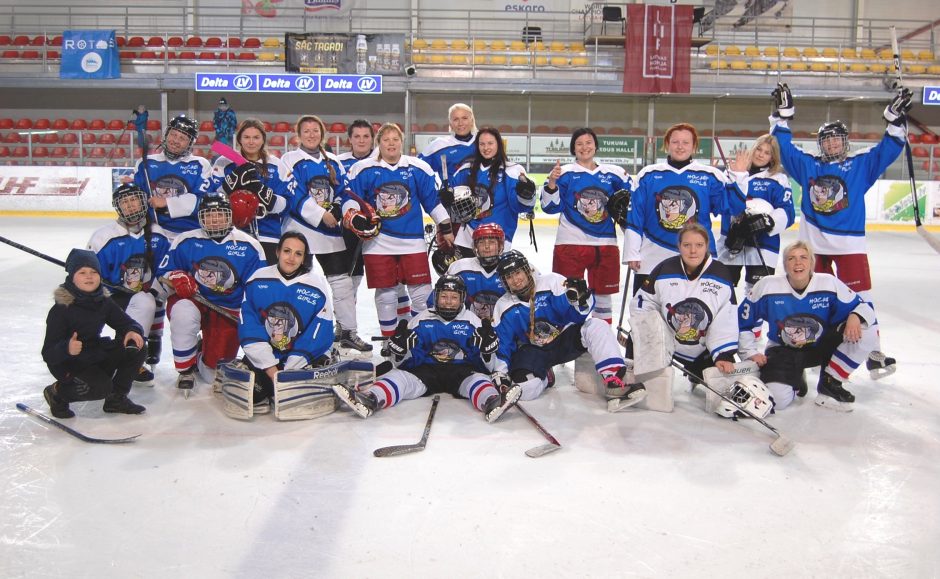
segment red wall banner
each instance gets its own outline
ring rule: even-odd
[[[627,5],[627,33],[625,45],[625,64],[623,93],[690,93],[690,69],[691,35],[693,24],[693,7],[689,5],[663,6],[640,4]]]

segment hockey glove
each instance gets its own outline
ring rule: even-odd
[[[177,296],[182,299],[188,299],[198,293],[198,286],[196,280],[189,272],[182,270],[173,270],[166,277],[171,284]]]
[[[740,226],[743,227],[743,231],[746,236],[751,237],[770,232],[774,226],[774,220],[769,214],[756,213],[754,214],[746,214],[740,222]]]
[[[744,249],[748,236],[746,229],[742,224],[745,214],[733,218],[730,225],[729,230],[724,242],[726,247],[733,256]]]
[[[896,126],[903,126],[906,122],[908,113],[912,107],[912,92],[906,88],[902,88],[891,102],[885,108],[883,114],[884,119],[889,123]]]
[[[487,360],[498,351],[499,341],[498,337],[489,319],[483,319],[481,327],[475,329],[470,341],[471,346],[479,348],[482,356]]]
[[[413,330],[409,329],[407,320],[401,320],[394,335],[388,341],[388,351],[394,356],[396,360],[401,361],[407,354],[417,343],[417,334]]]
[[[373,239],[379,234],[381,222],[378,217],[374,216],[370,219],[365,216],[361,211],[354,209],[348,209],[343,218],[343,225],[361,239],[366,240]]]
[[[341,204],[335,202],[331,202],[328,208],[328,212],[333,216],[337,223],[342,223],[343,219]]]
[[[772,94],[774,98],[775,111],[775,115],[785,120],[793,119],[795,112],[795,108],[791,91],[786,83],[778,83]]]
[[[518,182],[517,182],[515,190],[518,197],[523,200],[530,201],[534,198],[536,190],[535,183],[529,180],[524,176],[521,176]]]
[[[271,211],[274,207],[275,199],[274,191],[268,186],[264,184],[260,177],[255,163],[248,162],[234,168],[225,178],[223,182],[223,191],[230,196],[235,190],[245,190],[255,194],[258,198],[260,203],[267,211]]]
[[[439,197],[441,204],[447,207],[451,207],[454,203],[454,192],[445,181],[445,183],[439,190]]]
[[[626,189],[620,189],[613,194],[609,199],[607,203],[607,209],[608,213],[615,223],[622,228],[626,228],[627,218],[631,196],[631,192]]]
[[[448,249],[443,249],[439,247],[434,250],[431,255],[431,263],[435,271],[440,275],[444,275],[447,271],[450,265],[459,259],[459,257],[454,250],[453,245]]]
[[[568,278],[565,283],[566,291],[566,298],[571,305],[581,310],[586,309],[590,293],[588,289],[586,280],[579,278]]]

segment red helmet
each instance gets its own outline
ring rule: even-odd
[[[257,215],[259,204],[259,198],[254,194],[245,190],[237,190],[232,192],[230,198],[230,202],[232,210],[233,224],[236,228],[245,229],[253,222]]]
[[[472,234],[473,246],[474,252],[483,267],[488,269],[494,267],[498,261],[499,255],[503,252],[505,239],[505,235],[501,226],[495,223],[486,223],[477,227]],[[479,255],[477,248],[477,242],[483,239],[497,239],[499,246],[496,255],[483,257]]]

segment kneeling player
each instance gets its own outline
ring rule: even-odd
[[[506,292],[497,271],[497,265],[505,244],[505,236],[502,227],[495,223],[486,223],[478,226],[473,232],[472,237],[474,257],[462,258],[450,264],[445,273],[459,276],[464,282],[467,290],[466,301],[467,307],[482,320],[492,320],[494,304]]]
[[[761,368],[761,378],[772,392],[777,411],[792,403],[795,396],[803,396],[808,392],[803,369],[821,365],[816,401],[818,405],[851,412],[855,397],[842,385],[877,345],[876,331],[873,327],[874,311],[862,298],[831,274],[814,272],[815,257],[807,242],[798,241],[789,245],[783,252],[785,276],[775,275],[759,280],[739,309],[741,355],[755,361]],[[769,324],[768,345],[765,353],[761,353],[751,330],[764,321]]]
[[[510,385],[504,375],[494,377],[501,388],[505,388],[502,394],[487,374],[487,365],[492,367],[494,355],[498,347],[498,339],[492,327],[464,308],[466,289],[461,278],[444,274],[435,285],[434,308],[426,310],[408,322],[401,322],[389,342],[388,347],[396,368],[377,377],[373,385],[360,393],[346,386],[338,385],[333,388],[340,400],[362,417],[368,417],[378,409],[392,406],[403,400],[413,399],[432,393],[449,393],[454,396],[469,399],[474,408],[482,412],[487,422],[493,422],[519,399],[522,389],[517,385]]]
[[[569,362],[588,352],[594,360],[595,368],[605,382],[608,398],[621,402],[608,408],[615,411],[639,402],[647,394],[642,384],[625,384],[626,367],[609,324],[598,318],[590,318],[594,305],[594,298],[583,279],[566,279],[559,274],[534,272],[526,258],[515,249],[501,255],[497,267],[506,292],[496,303],[493,317],[499,339],[497,370],[507,371],[512,382],[522,386],[522,399],[529,400],[536,398],[553,383],[552,366]]]

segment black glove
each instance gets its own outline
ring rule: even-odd
[[[906,122],[907,114],[912,107],[912,99],[913,93],[908,89],[902,87],[897,94],[884,110],[883,116],[887,122],[896,126],[903,126]]]
[[[742,220],[746,214],[742,214],[733,218],[729,227],[729,230],[724,242],[726,247],[733,256],[743,250],[750,237],[742,225]]]
[[[484,319],[480,328],[476,328],[470,339],[470,345],[479,348],[482,356],[488,359],[497,352],[499,344],[499,339],[489,319]]]
[[[793,118],[795,114],[795,108],[791,91],[786,83],[778,83],[776,88],[771,93],[774,98],[775,111],[775,115],[783,119],[788,120]]]
[[[535,183],[529,180],[525,176],[521,176],[515,187],[516,195],[521,199],[528,201],[533,199],[535,195],[536,189]]]
[[[258,198],[261,205],[268,211],[272,210],[276,201],[274,191],[262,181],[255,164],[249,161],[234,168],[225,178],[223,182],[223,190],[228,195],[237,190],[245,190],[255,194]]]
[[[394,335],[388,341],[388,348],[390,353],[399,361],[405,357],[409,350],[413,348],[417,343],[417,335],[413,330],[409,329],[407,320],[401,320]]]
[[[566,291],[565,295],[570,304],[578,309],[582,309],[586,308],[590,294],[588,289],[586,280],[579,278],[568,278],[565,283]]]
[[[342,212],[342,208],[340,204],[333,202],[329,205],[328,211],[334,218],[338,224],[342,222],[343,216]]]
[[[743,234],[749,237],[756,236],[763,233],[766,233],[772,230],[774,226],[774,220],[769,214],[746,214],[739,223]]]
[[[439,191],[439,197],[441,204],[445,206],[445,208],[454,205],[454,193],[453,189],[449,186],[446,180],[442,185]]]
[[[629,209],[629,205],[631,197],[631,192],[626,189],[620,189],[610,196],[606,206],[608,213],[615,223],[621,227],[626,229],[627,216]]]

